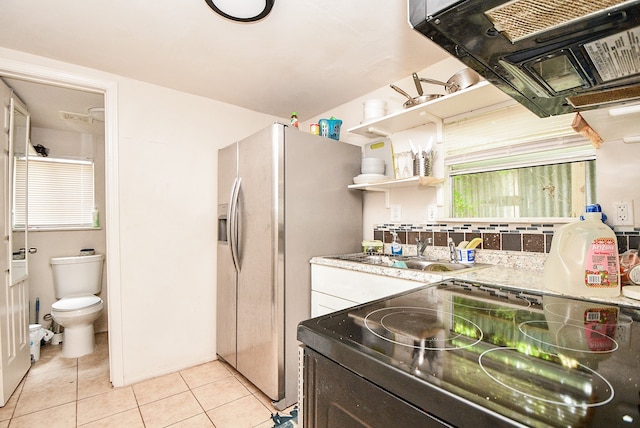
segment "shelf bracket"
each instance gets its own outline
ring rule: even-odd
[[[386,189],[384,190],[385,200],[385,207],[386,209],[390,209],[390,189]]]
[[[419,115],[426,118],[431,122],[435,124],[436,128],[436,142],[440,144],[443,142],[443,119],[429,113],[425,111],[420,111]]]

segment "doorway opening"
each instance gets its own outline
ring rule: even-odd
[[[96,331],[106,331],[108,335],[109,349],[108,357],[111,383],[115,386],[122,386],[124,382],[123,378],[121,321],[118,310],[113,310],[120,307],[120,286],[119,241],[118,232],[119,224],[117,158],[117,86],[115,82],[95,79],[56,70],[8,60],[0,59],[0,78],[22,87],[14,90],[25,99],[27,106],[31,97],[27,93],[38,88],[43,97],[62,93],[62,99],[92,99],[91,112],[72,105],[65,110],[57,109],[58,117],[66,116],[66,123],[76,127],[76,132],[82,135],[80,139],[84,150],[96,150],[95,155],[102,158],[102,165],[100,174],[102,182],[101,189],[104,208],[100,210],[102,247],[105,255],[104,276],[102,295],[107,304],[103,317],[103,325],[96,325]],[[40,114],[35,103],[30,103],[34,106],[32,113],[36,118]],[[85,127],[91,124],[102,131],[97,133]],[[50,307],[42,306],[40,314],[50,313]],[[45,262],[47,269],[43,274],[51,278],[48,263]],[[44,121],[39,125],[46,130],[48,125]],[[89,116],[93,123],[88,123],[83,115]],[[48,260],[48,256],[41,253],[42,259]],[[75,117],[69,117],[69,113],[76,113]],[[37,232],[44,234],[57,232]],[[57,132],[73,132],[69,130]]]

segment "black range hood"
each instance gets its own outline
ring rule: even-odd
[[[591,109],[640,99],[640,1],[604,0],[408,0],[410,25],[416,30],[430,39],[540,117],[544,117]]]

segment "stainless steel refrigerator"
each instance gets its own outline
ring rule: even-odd
[[[316,255],[339,254],[359,251],[362,238],[362,197],[360,191],[347,189],[353,177],[360,173],[361,147],[317,136],[276,123],[245,139],[219,150],[218,157],[217,326],[217,354],[236,369],[270,398],[279,410],[298,402],[298,343],[296,337],[297,323],[310,317],[310,259]]]

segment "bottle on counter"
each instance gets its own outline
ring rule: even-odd
[[[391,245],[391,254],[394,255],[402,255],[402,248],[401,244],[398,239],[397,232],[393,231],[391,231],[392,236],[393,234],[393,239]]]
[[[558,229],[554,234],[550,252],[544,266],[543,277],[545,288],[564,294],[579,297],[615,297],[620,295],[620,274],[617,239],[612,229],[602,222],[603,217],[600,205],[595,204],[587,206],[582,220],[566,224]]]
[[[294,111],[291,116],[290,123],[291,127],[296,127],[294,128],[299,129],[299,122],[297,114],[298,113]]]
[[[99,216],[99,211],[96,205],[93,209],[92,212],[92,227],[94,228],[98,228],[100,227]]]

